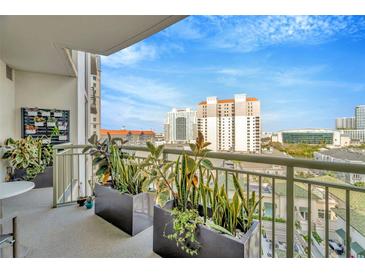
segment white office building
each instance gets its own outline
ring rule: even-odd
[[[183,108],[179,109],[175,108],[171,110],[173,111],[167,113],[167,115],[164,126],[165,136],[165,142],[168,144],[178,144],[191,143],[195,142],[197,134],[197,112],[189,108]]]

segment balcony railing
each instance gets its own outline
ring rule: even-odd
[[[325,172],[337,172],[344,173],[365,174],[365,164],[340,163],[249,154],[210,152],[206,155],[215,163],[215,174],[225,186],[228,191],[233,190],[231,182],[233,173],[237,176],[245,188],[247,195],[254,190],[262,200],[259,205],[257,218],[260,222],[261,235],[260,240],[260,253],[265,257],[351,257],[353,245],[351,231],[364,237],[359,240],[357,235],[356,246],[358,241],[365,240],[365,236],[354,224],[362,223],[365,227],[365,209],[352,204],[352,199],[365,200],[365,189],[348,184],[325,180],[309,179],[294,175],[296,171],[302,172],[306,171],[321,175]],[[54,161],[54,207],[77,202],[77,197],[92,195],[92,186],[97,181],[92,165],[92,156],[83,154],[82,149],[86,146],[66,144],[55,146]],[[124,146],[124,150],[132,153],[141,159],[147,156],[148,148],[137,146]],[[163,160],[170,161],[175,159],[184,151],[179,149],[163,149]],[[344,230],[343,241],[344,248],[340,245],[337,249],[332,240],[340,229]],[[266,166],[262,168],[244,167],[253,164]],[[232,165],[241,166],[233,169]],[[363,219],[352,219],[362,217]],[[320,234],[325,238],[322,240]]]

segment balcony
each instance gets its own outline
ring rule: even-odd
[[[305,178],[298,175],[305,170],[310,170],[318,175],[324,172],[335,172],[365,174],[365,166],[361,164],[349,164],[267,156],[212,152],[207,154],[214,164],[214,174],[229,193],[233,192],[232,175],[236,175],[247,194],[254,192],[262,198],[255,218],[259,221],[260,235],[260,257],[362,257],[364,253],[361,245],[362,225],[365,221],[365,213],[359,203],[364,198],[365,189],[346,184],[340,184],[320,175],[318,180]],[[84,146],[67,144],[55,146],[53,204],[54,209],[50,208],[52,202],[50,198],[51,189],[35,190],[21,200],[15,201],[8,207],[28,209],[22,212],[22,224],[24,241],[28,246],[37,246],[31,256],[72,257],[92,257],[96,256],[109,257],[153,257],[158,255],[152,252],[152,227],[134,237],[130,237],[107,222],[96,216],[92,210],[85,210],[74,206],[79,195],[91,195],[91,187],[97,180],[91,162],[93,156],[81,153]],[[143,147],[126,146],[122,148],[127,152],[133,153],[141,160],[147,156],[147,148]],[[164,149],[163,159],[171,162],[183,151],[172,149]],[[248,166],[261,165],[276,167],[279,172],[257,171],[257,168],[244,168]],[[39,208],[30,209],[21,202],[33,199],[41,201]],[[234,168],[227,168],[221,165],[222,161],[241,162]],[[34,231],[39,232],[47,238],[35,245]],[[334,242],[342,246],[343,251],[334,250]],[[33,221],[38,218],[42,220],[40,223]],[[61,240],[64,246],[57,246]],[[92,241],[87,241],[88,238],[97,239]],[[85,234],[79,235],[83,230]]]
[[[330,172],[365,174],[365,165],[346,164],[263,156],[228,153],[209,153],[208,156],[214,164],[215,177],[231,196],[233,189],[231,176],[236,175],[248,195],[254,191],[262,198],[255,218],[259,223],[259,253],[261,257],[364,257],[365,214],[363,204],[365,189],[332,181],[329,177],[306,178],[298,174],[304,170],[310,170],[317,175]],[[85,61],[90,54],[71,49],[86,50],[93,49],[93,53],[107,55],[127,47],[176,22],[185,16],[112,16],[105,18],[89,17],[86,25],[83,16],[64,17],[18,17],[0,17],[5,24],[0,25],[1,41],[0,69],[7,68],[7,77],[0,79],[1,84],[6,83],[6,91],[0,94],[1,141],[8,137],[20,138],[20,108],[26,106],[38,106],[40,97],[50,109],[60,108],[69,109],[72,114],[70,133],[70,141],[78,144],[84,142],[88,113],[81,107],[86,105],[85,94],[89,93],[88,85],[85,81],[87,72]],[[53,172],[53,188],[36,189],[15,198],[3,202],[4,215],[18,212],[18,239],[21,246],[30,247],[25,257],[157,257],[152,248],[153,238],[152,226],[133,238],[94,214],[94,210],[88,210],[75,204],[80,196],[92,195],[93,187],[97,181],[92,163],[92,155],[82,153],[83,145],[64,144],[54,147]],[[142,158],[146,157],[147,148],[127,146],[125,150]],[[163,156],[165,161],[174,160],[182,151],[166,149]],[[228,168],[221,164],[225,160],[236,163],[235,168]],[[336,250],[334,243],[343,245],[343,251]],[[11,250],[7,247],[2,255],[10,256]],[[29,39],[29,37],[40,37],[43,39]],[[120,26],[132,26],[127,29]],[[261,165],[269,166],[266,170]],[[4,232],[9,228],[4,225]],[[4,175],[2,166],[0,172]]]

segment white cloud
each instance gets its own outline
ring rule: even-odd
[[[228,24],[228,26],[221,35],[217,36],[215,45],[225,48],[230,48],[245,52],[257,50],[268,46],[286,43],[313,44],[320,44],[336,38],[339,36],[351,35],[360,30],[365,30],[365,20],[360,20],[355,22],[354,18],[346,16],[342,17],[332,16],[266,16],[262,17],[247,17],[243,20],[238,20],[232,24]]]
[[[119,129],[125,126],[129,129],[148,129],[161,130],[163,126],[163,123],[166,113],[170,108],[155,105],[142,103],[138,100],[135,100],[127,97],[106,95],[102,101],[102,123],[103,127],[111,129]]]
[[[110,128],[119,128],[125,126],[131,129],[153,129],[162,130],[166,113],[174,107],[182,107],[192,105],[183,91],[164,83],[146,78],[133,76],[113,75],[107,74],[103,78],[102,123],[103,127]]]
[[[261,72],[261,69],[257,68],[222,68],[215,71],[219,74],[221,74],[231,76],[252,76],[256,75]]]
[[[321,75],[326,75],[327,70],[332,69],[325,65],[319,64],[317,65],[285,68],[280,68],[276,67],[272,68],[268,67],[254,68],[223,68],[216,71],[219,76],[215,79],[215,81],[228,87],[242,88],[243,84],[245,88],[252,90],[269,90],[275,88],[296,88],[293,90],[300,90],[297,88],[310,88],[309,90],[316,88],[324,88],[343,89],[343,90],[359,92],[365,91],[365,84],[358,82],[351,82],[338,80],[327,79]],[[248,80],[254,80],[254,85],[250,85],[251,81]]]
[[[143,102],[148,102],[154,104],[171,107],[176,106],[176,104],[180,105],[186,103],[186,98],[183,91],[181,91],[176,88],[165,83],[160,82],[157,80],[153,80],[148,78],[133,76],[125,75],[127,76],[122,75],[106,74],[103,78],[103,86],[108,89],[119,93],[119,96],[126,96],[130,97],[135,98]]]
[[[179,35],[180,30],[183,34],[185,29],[189,29],[189,33],[197,33],[200,35],[186,35],[186,40],[195,39],[204,39],[206,47],[229,49],[242,52],[252,52],[269,46],[287,43],[312,44],[319,44],[343,37],[351,37],[359,39],[363,39],[361,32],[365,30],[365,16],[353,16],[234,16],[230,17],[222,16],[211,16],[207,17],[191,17],[188,21],[184,21],[180,23],[173,33],[180,38],[184,38],[184,35]]]
[[[142,61],[150,60],[154,60],[158,54],[156,48],[152,45],[145,43],[138,43],[109,56],[101,56],[103,65],[108,67],[115,68],[136,64]]]
[[[187,18],[182,21],[181,21],[162,31],[161,34],[165,36],[166,37],[176,39],[176,38],[181,39],[193,40],[202,38],[206,35],[202,29],[202,27],[198,21],[193,17],[187,17]]]

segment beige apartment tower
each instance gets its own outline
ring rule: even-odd
[[[231,151],[257,153],[261,152],[261,128],[260,105],[260,101],[255,98],[247,97],[246,94],[236,94],[234,99],[217,100],[217,97],[208,97],[206,101],[200,103],[198,106],[197,116],[198,120],[198,130],[202,132],[206,140],[212,144],[208,147],[214,151]]]
[[[100,56],[91,53],[90,64],[90,82],[89,80],[90,86],[89,99],[90,111],[89,122],[90,126],[89,135],[96,134],[100,140],[101,136],[100,134],[101,126],[101,65]]]

